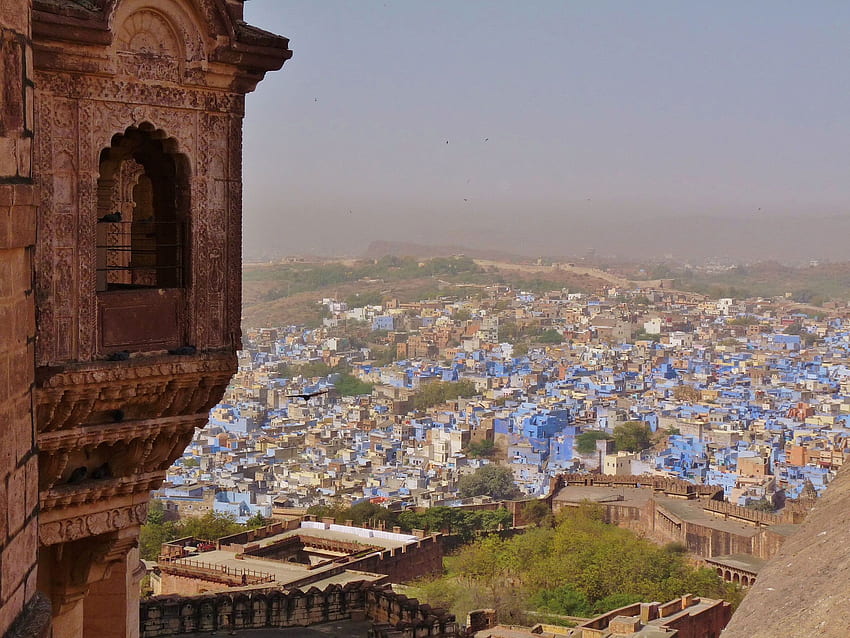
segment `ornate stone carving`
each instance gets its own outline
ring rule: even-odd
[[[141,525],[145,521],[147,514],[147,502],[117,508],[111,511],[104,511],[73,517],[68,519],[41,524],[39,531],[39,538],[41,546],[47,546],[75,541],[86,537],[109,533],[134,525]]]
[[[240,222],[239,152],[244,96],[268,70],[278,68],[289,55],[285,40],[246,26],[241,20],[241,4],[223,0],[98,0],[90,2],[35,0],[32,18],[31,56],[34,86],[24,88],[34,98],[35,122],[27,122],[27,133],[34,132],[32,165],[37,207],[36,249],[33,258],[36,320],[34,405],[39,462],[40,533],[43,586],[51,593],[61,635],[83,635],[83,613],[65,614],[135,545],[150,491],[161,484],[168,466],[179,456],[236,369],[234,317],[239,316],[238,226]],[[98,229],[98,220],[117,210],[131,222],[138,203],[151,202],[156,229],[150,236],[137,231],[139,273],[98,282],[98,268],[127,266],[117,252],[128,243],[117,227]],[[136,303],[146,291],[164,297],[173,311],[168,316],[180,330],[166,331],[155,321],[138,321],[144,307],[155,319],[163,305]],[[150,183],[150,198],[127,197],[139,177],[141,164]],[[134,137],[138,145],[113,156],[115,136]],[[99,264],[98,242],[114,248]],[[140,326],[141,335],[120,332],[121,325]],[[186,356],[165,356],[173,341],[180,350]],[[108,353],[124,360],[104,361]]]
[[[54,371],[46,370],[39,372],[35,396],[37,428],[42,433],[113,422],[116,410],[121,410],[125,420],[153,420],[165,417],[204,414],[215,404],[236,368],[235,354],[227,353],[176,357],[166,355],[143,357],[125,362],[83,364]]]
[[[109,500],[118,497],[136,494],[141,495],[146,499],[149,492],[159,487],[164,479],[164,474],[166,467],[158,471],[141,473],[125,477],[95,481],[85,481],[81,483],[55,486],[41,493],[40,497],[42,516],[51,510],[65,508],[72,506],[76,507],[91,503],[97,503],[104,507],[109,508]],[[50,522],[51,519],[62,518],[59,514],[48,518],[45,522]],[[68,512],[69,519],[74,517],[73,507]]]

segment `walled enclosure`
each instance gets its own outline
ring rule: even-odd
[[[602,508],[606,522],[635,530],[661,541],[683,543],[691,553],[706,559],[724,555],[741,554],[768,561],[777,554],[788,535],[804,517],[811,502],[790,503],[782,515],[761,512],[722,501],[722,487],[692,484],[685,481],[651,476],[621,476],[565,474],[552,479],[549,493],[546,498],[553,512],[557,513],[562,507],[578,507],[582,498],[572,501],[563,496],[563,491],[570,486],[614,489],[609,498],[595,504]],[[627,494],[633,490],[644,490],[645,500],[619,501],[619,494]],[[755,573],[746,571],[746,581],[736,580],[748,584],[755,578]],[[722,521],[732,521],[738,525],[723,525]],[[704,515],[698,519],[694,514],[702,511]],[[673,507],[678,504],[689,506],[685,508]],[[734,575],[728,570],[730,580]]]
[[[292,55],[285,39],[244,24],[241,0],[1,0],[0,13],[0,324],[0,415],[9,428],[0,456],[0,500],[8,504],[0,525],[0,632],[35,632],[30,620],[52,604],[52,637],[138,636],[138,530],[146,515],[149,490],[156,488],[221,394],[235,367],[235,352],[240,342],[239,309],[241,290],[241,135],[245,93]]]

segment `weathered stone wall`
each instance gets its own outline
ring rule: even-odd
[[[140,638],[159,638],[197,632],[228,631],[250,628],[301,627],[326,622],[366,618],[375,621],[375,635],[386,635],[394,631],[401,631],[401,636],[423,638],[448,638],[460,635],[454,616],[419,604],[417,600],[395,593],[391,589],[359,582],[343,586],[331,585],[322,591],[317,589],[284,591],[271,589],[256,590],[191,597],[163,596],[142,601],[140,612]]]
[[[731,606],[727,601],[701,599],[688,594],[663,604],[655,603],[638,603],[612,610],[578,625],[584,635],[598,637],[604,635],[633,635],[633,624],[621,622],[625,618],[640,617],[642,625],[654,620],[658,628],[677,629],[677,638],[716,638],[728,622],[731,615]],[[693,606],[698,603],[704,603],[702,610]],[[683,614],[679,613],[690,608],[691,613]]]
[[[546,498],[551,498],[557,490],[567,485],[607,487],[614,487],[651,488],[655,491],[662,492],[670,496],[694,498],[699,497],[707,497],[714,500],[722,499],[722,488],[710,485],[697,485],[684,480],[648,475],[626,475],[576,474],[561,474],[550,481],[550,494]]]
[[[710,501],[705,503],[704,509],[715,514],[723,515],[724,518],[730,518],[758,526],[785,523],[792,523],[796,522],[793,513],[785,514],[776,514],[769,512],[765,512],[723,501]]]
[[[787,536],[771,530],[767,525],[796,520],[797,513],[787,518],[756,511],[715,500],[717,488],[713,486],[693,486],[685,482],[666,479],[653,480],[653,477],[621,477],[570,475],[562,475],[555,484],[556,490],[571,485],[651,490],[668,497],[687,493],[694,507],[703,509],[720,518],[730,517],[739,522],[747,522],[760,529],[751,534],[739,533],[683,519],[664,505],[664,499],[650,497],[643,506],[625,505],[617,501],[599,503],[605,522],[634,530],[650,537],[659,542],[682,542],[691,553],[707,558],[730,554],[748,554],[767,560],[776,555]],[[580,504],[553,500],[554,493],[549,496],[553,503],[555,512],[564,507],[576,507]]]
[[[32,61],[30,35],[30,0],[1,0],[0,5],[0,423],[4,432],[0,450],[0,604],[0,635],[41,635],[49,618],[49,608],[36,599],[37,555],[38,470],[32,409],[35,325],[34,321],[33,268],[37,198],[31,178],[32,112]]]
[[[182,576],[166,572],[160,574],[161,584],[161,591],[178,593],[187,596],[198,595],[210,592],[226,591],[232,589],[232,585],[222,582],[214,582],[210,580],[201,580],[197,578]]]
[[[350,568],[375,573],[386,574],[391,582],[402,583],[424,576],[441,572],[443,554],[441,545],[436,536],[429,536],[415,543],[399,548],[384,551],[377,555],[355,561],[347,566]]]

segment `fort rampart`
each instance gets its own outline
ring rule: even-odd
[[[395,636],[402,638],[448,638],[460,635],[454,616],[397,593],[386,587],[357,582],[343,586],[332,585],[321,591],[316,588],[288,590],[262,589],[190,597],[162,596],[141,601],[140,638],[161,638],[195,633],[260,628],[304,627],[325,622],[368,619],[374,622],[370,634],[376,638]]]

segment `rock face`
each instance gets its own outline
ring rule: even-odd
[[[33,618],[44,617],[45,601],[51,602],[53,638],[138,635],[138,559],[135,548],[149,497],[219,398],[236,365],[235,352],[240,342],[241,138],[244,98],[269,70],[278,69],[290,55],[287,40],[244,24],[241,0],[1,0],[0,13],[0,419],[6,436],[0,447],[0,635],[25,627],[29,635],[39,635]]]
[[[844,467],[811,511],[799,531],[786,541],[775,558],[760,572],[758,578],[722,635],[723,638],[773,638],[810,636],[844,638],[850,626],[850,609],[846,603],[850,592],[850,553],[846,550],[850,544],[850,469]]]

